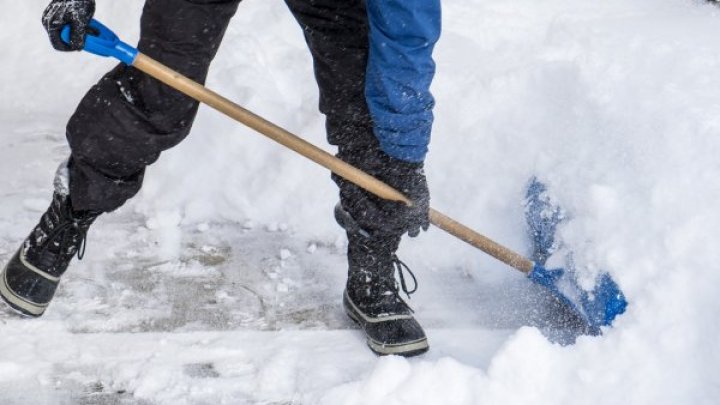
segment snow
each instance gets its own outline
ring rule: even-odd
[[[559,231],[587,280],[606,270],[619,282],[631,306],[602,337],[580,337],[574,345],[559,345],[552,335],[567,329],[547,294],[507,267],[435,229],[403,245],[400,255],[419,276],[420,288],[410,301],[430,337],[431,352],[416,359],[377,358],[366,349],[361,335],[342,313],[340,299],[345,271],[342,234],[331,218],[337,190],[325,171],[205,107],[191,136],[150,168],[142,194],[114,214],[101,217],[91,231],[85,259],[73,265],[47,315],[35,321],[0,314],[0,399],[2,404],[521,404],[627,403],[636,404],[714,404],[720,396],[718,326],[720,271],[718,241],[720,186],[720,77],[719,8],[694,0],[529,1],[469,0],[444,3],[444,33],[437,50],[437,120],[427,166],[434,206],[508,246],[527,254],[529,245],[523,222],[523,189],[532,174],[542,178],[569,218]],[[3,98],[0,107],[0,260],[7,261],[49,202],[55,168],[67,156],[62,127],[84,92],[113,63],[85,55],[52,52],[38,20],[45,2],[6,2],[0,71]],[[212,69],[208,86],[316,144],[326,147],[310,61],[299,29],[282,2],[247,1],[242,4]],[[135,41],[142,1],[99,2],[97,15],[130,42]]]

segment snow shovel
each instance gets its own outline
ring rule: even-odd
[[[90,25],[91,33],[87,36],[84,50],[97,55],[114,58],[141,71],[190,97],[215,109],[330,170],[336,174],[382,198],[411,205],[412,201],[395,189],[276,125],[253,113],[141,53],[135,48],[123,42],[109,29],[94,19]],[[432,224],[518,270],[526,274],[534,282],[546,288],[560,302],[567,305],[586,323],[587,329],[591,334],[599,334],[602,326],[610,326],[615,317],[623,313],[627,305],[624,296],[615,282],[607,275],[601,276],[592,291],[586,291],[579,286],[571,273],[561,269],[546,269],[542,264],[534,262],[497,243],[447,216],[431,208],[429,213]],[[62,33],[63,40],[69,42],[71,26],[66,26]]]
[[[627,305],[617,285],[607,273],[600,273],[596,279],[593,294],[586,293],[577,286],[575,264],[571,253],[563,252],[564,248],[563,244],[556,240],[556,231],[558,226],[566,217],[565,211],[547,194],[547,186],[534,176],[527,186],[525,205],[525,216],[533,248],[532,258],[536,266],[545,266],[546,261],[555,253],[565,256],[565,267],[561,273],[554,270],[549,272],[542,277],[550,276],[549,280],[533,280],[541,284],[551,283],[562,291],[559,297],[571,299],[565,303],[581,309],[585,313],[580,313],[588,324],[590,333],[597,334],[602,323],[592,319],[610,319],[612,313],[621,314]],[[535,278],[531,272],[531,278]],[[575,304],[579,300],[579,305]]]

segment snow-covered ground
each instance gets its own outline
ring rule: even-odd
[[[437,119],[428,167],[434,206],[518,251],[528,253],[522,206],[525,182],[534,174],[543,179],[571,216],[559,231],[586,276],[607,270],[619,282],[631,305],[602,337],[580,337],[574,345],[562,346],[552,337],[572,329],[547,294],[513,270],[435,229],[403,245],[400,255],[418,274],[421,287],[411,302],[430,337],[431,352],[418,358],[377,358],[365,347],[361,334],[343,315],[339,301],[344,281],[344,239],[331,214],[337,192],[325,171],[208,109],[202,109],[192,136],[150,168],[142,194],[117,212],[101,218],[91,231],[85,259],[71,267],[47,316],[33,321],[0,314],[0,404],[715,404],[720,396],[718,325],[720,276],[720,210],[720,40],[720,8],[694,0],[610,0],[599,2],[568,0],[464,0],[444,3],[444,34],[437,50]],[[0,262],[8,259],[48,205],[54,169],[65,156],[64,123],[84,92],[113,63],[86,55],[53,53],[38,22],[46,1],[21,2],[3,0],[0,131]],[[208,86],[325,148],[311,64],[299,29],[281,1],[247,0],[242,4],[212,70]],[[99,1],[97,16],[130,41],[135,41],[142,0]]]

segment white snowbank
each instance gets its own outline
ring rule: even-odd
[[[406,359],[388,358],[367,361],[340,378],[316,372],[318,387],[291,382],[308,369],[287,364],[297,352],[264,365],[256,383],[260,391],[277,389],[283,395],[255,397],[265,400],[287,400],[300,391],[302,403],[353,404],[617,404],[713,404],[720,398],[718,327],[720,271],[718,242],[720,186],[720,9],[691,0],[609,0],[605,2],[469,0],[445,3],[444,35],[437,51],[438,76],[433,88],[438,100],[436,125],[428,167],[435,206],[518,251],[527,250],[522,213],[523,185],[532,174],[540,175],[573,217],[560,232],[588,276],[601,269],[611,273],[629,298],[629,309],[603,337],[585,337],[569,348],[552,344],[534,328],[519,328],[483,367],[466,358]],[[179,226],[251,220],[264,224],[287,224],[299,238],[332,242],[341,234],[330,217],[336,191],[326,172],[205,108],[191,137],[150,169],[143,193],[118,214],[134,212],[168,230],[163,251],[177,255]],[[241,5],[207,85],[317,144],[324,145],[323,122],[318,114],[311,65],[299,30],[281,2],[248,1]],[[4,54],[0,74],[3,85],[2,116],[33,119],[47,112],[59,126],[85,90],[111,63],[86,56],[57,54],[50,50],[38,23],[42,2],[9,2],[2,8],[9,19],[0,34]],[[492,286],[518,277],[496,262],[435,230],[402,248],[417,268],[471,268]],[[163,403],[175,403],[188,393],[172,391],[177,382],[161,361],[158,376],[146,381],[133,361],[125,364],[132,375],[113,377],[136,382],[135,396]],[[100,2],[98,15],[127,38],[134,39],[141,1]],[[26,379],[24,367],[0,358],[0,383]],[[315,361],[317,367],[335,368],[347,359],[327,357]],[[33,346],[19,346],[12,352],[33,351]]]

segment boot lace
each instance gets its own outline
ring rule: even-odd
[[[59,237],[61,242],[58,244],[59,254],[59,258],[71,259],[76,253],[79,260],[83,259],[85,253],[87,234],[89,224],[85,221],[76,219],[64,222],[50,232],[40,247],[40,254],[48,252],[54,241]]]
[[[410,306],[404,301],[400,295],[400,291],[404,292],[409,300],[411,295],[417,291],[418,283],[415,275],[405,263],[398,259],[396,255],[393,255],[392,260],[393,269],[385,277],[381,277],[377,285],[378,291],[376,296],[379,298],[373,305],[379,308],[384,308],[386,313],[402,313],[406,311],[414,312]],[[409,290],[406,280],[406,271],[413,283],[413,288]],[[395,276],[396,272],[398,274],[399,284]]]
[[[409,267],[403,262],[394,254],[392,260],[395,271],[399,274],[400,286],[402,290],[410,300],[410,296],[417,291],[418,287],[418,283],[416,277]],[[411,276],[413,283],[413,290],[408,290],[404,274],[405,270]],[[395,288],[397,291],[397,284]]]
[[[56,195],[53,203],[48,211],[43,217],[29,240],[29,246],[34,262],[38,265],[46,266],[47,271],[53,272],[64,269],[72,258],[77,255],[78,259],[82,260],[85,255],[87,235],[90,225],[100,214],[93,211],[87,211],[80,213],[73,213],[70,207]]]

